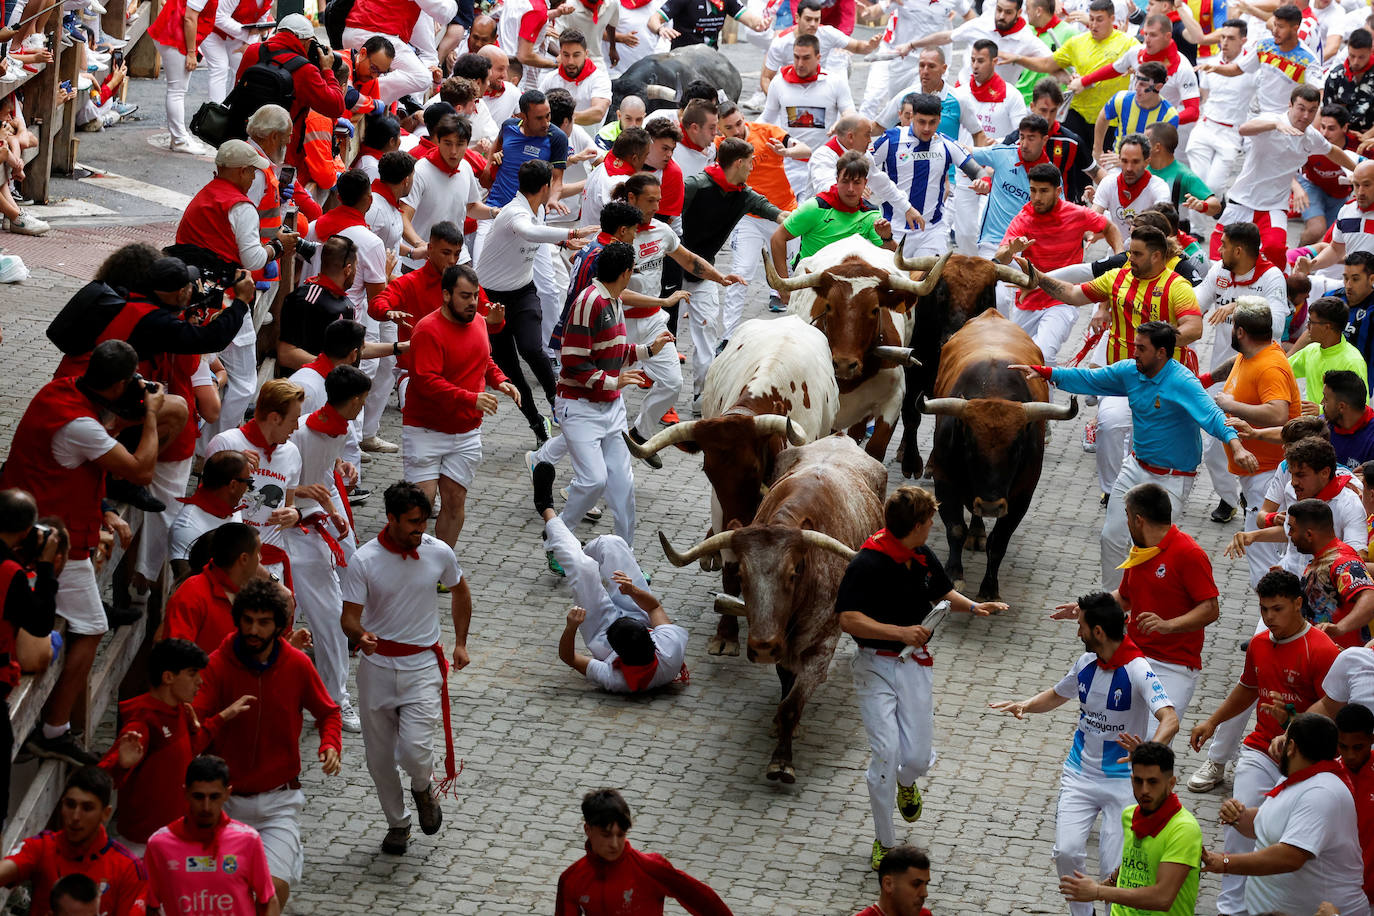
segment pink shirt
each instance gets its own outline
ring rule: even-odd
[[[1083,261],[1083,236],[1085,232],[1101,232],[1105,230],[1106,216],[1089,208],[1061,200],[1051,212],[1043,216],[1035,212],[1032,204],[1027,203],[1012,220],[1004,237],[1004,242],[1024,235],[1034,241],[1023,253],[1028,261],[1040,271],[1047,273],[1053,270]],[[1017,308],[1028,310],[1042,310],[1058,303],[1038,288],[1028,291],[1018,291]]]
[[[157,831],[148,841],[145,858],[148,873],[148,907],[161,906],[166,916],[242,916],[255,913],[257,903],[274,897],[274,888],[258,831],[243,823],[224,817],[213,844],[208,848],[185,832],[183,818]]]

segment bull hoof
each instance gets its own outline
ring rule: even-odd
[[[1000,601],[1000,589],[998,585],[993,583],[984,582],[980,587],[977,597],[977,601]]]
[[[772,781],[779,781],[785,784],[794,784],[796,780],[795,769],[790,762],[775,759],[768,765],[765,776]]]
[[[739,644],[737,640],[733,639],[727,639],[717,635],[709,638],[707,649],[709,655],[716,656],[739,656]]]
[[[954,590],[964,594],[966,588],[966,583],[962,576],[954,577]]]
[[[986,552],[986,547],[987,539],[985,534],[980,532],[975,541],[973,549],[979,552]]]
[[[899,449],[903,478],[919,479],[924,475],[924,463],[918,447],[914,447],[906,450],[904,441]]]

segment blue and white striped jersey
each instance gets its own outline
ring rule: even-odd
[[[1100,665],[1096,653],[1084,653],[1054,689],[1059,696],[1080,701],[1080,716],[1072,747],[1064,765],[1064,772],[1094,777],[1129,779],[1131,773],[1126,750],[1118,741],[1120,735],[1129,734],[1148,741],[1156,731],[1155,713],[1173,705],[1145,657],[1137,656],[1119,667],[1105,668]]]
[[[938,133],[929,141],[921,141],[909,127],[898,126],[887,130],[874,141],[871,154],[881,170],[906,194],[912,208],[921,213],[929,225],[939,222],[943,217],[947,184],[952,168],[963,164],[969,157],[967,152],[955,142]],[[892,208],[884,203],[883,218],[893,219]]]

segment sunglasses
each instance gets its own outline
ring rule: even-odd
[[[246,485],[248,491],[252,492],[255,488],[255,483],[253,478],[249,477],[250,478],[234,478],[235,482],[241,483]]]

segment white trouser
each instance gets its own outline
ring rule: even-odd
[[[1203,459],[1214,490],[1220,499],[1233,506],[1239,506],[1241,491],[1240,479],[1229,470],[1227,449],[1222,441],[1204,433]]]
[[[693,375],[693,395],[699,395],[702,391],[706,375],[720,340],[722,331],[722,317],[717,285],[711,282],[685,278],[682,287],[692,295],[688,306],[690,335],[693,348],[692,361]]]
[[[166,82],[165,105],[168,128],[173,142],[188,142],[192,137],[186,125],[185,110],[185,97],[188,91],[191,74],[185,69],[186,57],[179,49],[159,44],[161,63]]]
[[[1069,337],[1078,315],[1077,307],[1061,303],[1042,309],[1033,310],[1014,307],[1010,317],[1033,338],[1034,343],[1041,349],[1043,365],[1053,366],[1057,364],[1058,353]]]
[[[242,423],[246,410],[254,401],[257,389],[256,342],[255,337],[242,344],[238,338],[218,354],[228,377],[222,399],[220,417],[213,423],[206,423],[200,433],[198,450],[203,453],[204,449],[219,432],[236,428]]]
[[[166,504],[166,510],[160,513],[145,513],[137,554],[136,571],[151,583],[156,580],[167,557],[170,531],[183,506],[177,499],[185,495],[193,459],[189,457],[182,460],[169,462],[157,461],[154,468],[153,478],[148,487],[151,494]]]
[[[385,35],[394,47],[395,54],[390,71],[378,77],[378,96],[388,106],[403,96],[424,91],[432,85],[432,75],[406,39],[391,35]],[[359,49],[376,33],[350,27],[343,30],[344,48]]]
[[[897,844],[892,818],[897,785],[910,786],[927,773],[936,759],[933,743],[933,667],[890,656],[879,656],[874,649],[859,647],[852,660],[852,673],[862,718],[871,748],[871,757],[866,779],[877,839],[887,849]]]
[[[1195,691],[1200,670],[1175,663],[1168,662],[1146,657],[1151,667],[1170,700],[1178,716],[1182,720],[1190,704]]]
[[[1123,846],[1122,811],[1135,802],[1129,778],[1092,777],[1064,772],[1057,802],[1055,837],[1053,855],[1059,877],[1071,876],[1077,871],[1086,873],[1087,843],[1094,823],[1100,812],[1102,819],[1098,840],[1098,876],[1108,876],[1120,865]],[[1069,903],[1069,911],[1072,916],[1092,916],[1095,911],[1093,903]]]
[[[630,616],[649,626],[648,615],[619,591],[618,586],[607,587],[616,571],[622,571],[629,575],[641,589],[648,590],[648,585],[630,547],[617,535],[606,535],[595,538],[583,548],[561,519],[555,516],[545,524],[545,547],[551,551],[564,570],[576,603],[587,611],[586,618],[579,628],[584,643],[593,656],[604,661],[613,652],[604,635],[613,622],[625,616]]]
[[[1215,194],[1222,194],[1228,189],[1235,174],[1235,165],[1242,150],[1241,139],[1235,127],[1225,127],[1213,121],[1202,119],[1196,125],[1185,147],[1181,147],[1188,165]]]
[[[750,290],[755,288],[755,281],[762,269],[762,261],[777,223],[746,214],[737,224],[730,237],[729,243],[733,256],[733,272],[744,279],[744,283],[737,284],[726,288],[724,294],[725,303],[722,324],[722,338],[729,339],[742,321],[744,309]]]
[[[476,264],[479,260],[482,247],[491,230],[494,220],[486,219],[477,220],[475,233],[465,239],[465,249],[470,252],[471,258],[469,263]]]
[[[1121,470],[1125,456],[1129,449],[1133,423],[1128,398],[1113,396],[1099,398],[1096,418],[1098,426],[1096,436],[1096,461],[1101,492],[1110,493]]]
[[[1245,745],[1241,750],[1235,769],[1232,796],[1248,807],[1258,807],[1264,800],[1264,796],[1283,778],[1276,763],[1267,754]],[[1244,893],[1246,879],[1244,875],[1222,874],[1221,889],[1217,899],[1217,912],[1223,916],[1245,916],[1247,912]],[[1242,834],[1233,827],[1226,827],[1224,837],[1224,851],[1229,855],[1254,851],[1255,840]]]
[[[208,75],[208,89],[207,94],[210,101],[222,103],[235,84],[237,71],[245,47],[244,43],[236,39],[222,37],[213,32],[201,43],[200,48]]]
[[[380,804],[389,827],[407,827],[412,821],[404,799],[398,766],[410,777],[410,790],[421,792],[429,787],[433,777],[434,733],[442,724],[442,678],[437,662],[418,669],[407,670],[382,667],[364,656],[359,664],[357,678],[359,697],[358,711],[361,719],[367,766],[377,791]]]
[[[366,439],[378,435],[380,427],[391,393],[395,386],[395,373],[396,359],[391,355],[379,359],[362,361],[361,367],[366,373],[371,367],[372,386],[365,404],[362,416],[362,437]]]
[[[648,359],[639,362],[638,366],[654,384],[646,391],[632,428],[646,439],[652,435],[663,415],[675,405],[683,383],[681,364],[675,343],[669,343]],[[627,342],[647,347],[659,334],[667,329],[667,314],[661,309],[646,318],[625,318]]]
[[[860,114],[871,120],[876,119],[886,106],[894,94],[916,82],[919,54],[910,54],[905,57],[887,61],[880,61],[870,65],[863,101],[859,110]]]
[[[1128,557],[1132,542],[1127,526],[1125,507],[1125,494],[1137,484],[1150,483],[1159,485],[1168,493],[1174,517],[1181,518],[1190,492],[1195,481],[1195,476],[1158,475],[1142,468],[1133,453],[1128,453],[1123,460],[1120,471],[1112,485],[1100,539],[1100,553],[1103,590],[1112,591],[1120,584],[1124,572],[1116,567]],[[1102,447],[1102,432],[1099,427],[1098,438],[1099,454]]]
[[[291,563],[293,584],[299,621],[301,615],[308,622],[314,643],[315,663],[321,679],[331,698],[341,706],[349,703],[347,684],[349,669],[348,642],[341,626],[342,594],[333,555],[322,535],[312,529],[293,528],[285,531],[285,548]]]
[[[924,256],[940,256],[950,249],[950,237],[951,229],[949,211],[946,208],[938,222],[928,222],[924,228],[907,230],[898,227],[905,224],[903,220],[898,219],[894,231],[899,240],[901,253],[908,258]]]
[[[1244,531],[1259,530],[1259,516],[1266,492],[1276,470],[1271,470],[1239,477],[1241,490],[1247,504]],[[1268,571],[1279,563],[1285,544],[1272,542],[1256,542],[1246,547],[1246,558],[1250,573],[1250,584],[1252,589]]]
[[[552,245],[540,245],[535,255],[533,277],[540,301],[542,317],[541,324],[541,344],[549,358],[558,359],[558,353],[549,346],[550,339],[561,313],[569,285],[568,266],[562,255],[563,250]]]
[[[978,239],[982,210],[986,200],[974,191],[970,185],[967,177],[961,171],[957,176],[955,192],[947,208],[952,208],[956,249],[959,253],[971,256],[978,255]]]
[[[635,526],[635,495],[631,457],[622,435],[627,426],[623,396],[607,402],[594,402],[583,399],[556,397],[554,407],[562,432],[563,447],[567,449],[573,471],[568,497],[560,517],[569,528],[576,525],[605,493],[606,503],[615,515],[615,533],[632,546]],[[547,443],[535,453],[536,461],[552,461],[546,455]]]
[[[305,795],[302,789],[281,788],[250,795],[232,795],[223,809],[227,815],[252,827],[259,832],[271,876],[290,885],[298,885],[303,875],[304,856],[300,833],[300,816],[305,804]]]
[[[1243,738],[1249,731],[1248,726],[1258,704],[1252,703],[1247,709],[1217,726],[1207,749],[1208,760],[1223,766],[1235,758],[1240,749]],[[1262,620],[1256,622],[1255,636],[1265,629]]]

